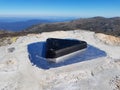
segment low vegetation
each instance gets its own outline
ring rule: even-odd
[[[99,17],[92,17],[94,18],[79,19],[68,22],[55,23],[45,24],[40,24],[32,26],[27,29],[20,32],[8,32],[0,30],[0,38],[7,37],[23,36],[28,34],[31,33],[40,33],[45,32],[58,31],[62,30],[66,31],[70,30],[81,29],[86,30],[93,31],[97,33],[102,33],[115,36],[120,37],[120,17],[109,18]]]
[[[80,29],[92,31],[99,33],[103,33],[116,36],[120,36],[120,17],[109,18],[99,17],[93,17],[95,18],[90,18],[82,19],[74,20],[69,22],[59,23],[47,24],[43,24],[35,25],[23,31],[26,32],[36,33],[47,32],[51,31],[66,30],[64,31],[68,30],[71,30]]]

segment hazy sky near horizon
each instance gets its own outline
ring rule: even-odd
[[[48,16],[67,16],[72,17],[70,16],[81,17],[85,17],[102,16],[109,17],[120,16],[120,0],[0,0],[0,16],[18,16],[25,17],[23,16],[30,17]]]

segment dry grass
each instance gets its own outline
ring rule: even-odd
[[[108,35],[100,33],[95,34],[95,36],[100,40],[107,44],[112,45],[120,45],[120,38],[119,37],[111,36],[113,35]]]
[[[19,38],[15,36],[16,37],[6,37],[0,38],[0,46],[3,46],[14,43],[15,42],[17,42],[15,41]]]

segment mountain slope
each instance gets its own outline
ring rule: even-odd
[[[92,18],[80,19],[71,21],[69,22],[58,23],[46,24],[41,24],[33,26],[25,30],[24,32],[35,32],[33,33],[38,32],[46,32],[53,31],[64,30],[68,30],[81,29],[93,31],[97,32],[102,33],[108,34],[116,36],[120,36],[120,17],[109,18],[99,17],[94,17]]]

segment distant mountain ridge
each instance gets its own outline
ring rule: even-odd
[[[63,31],[73,30],[80,29],[84,30],[93,31],[97,33],[102,33],[115,36],[120,37],[120,17],[107,18],[101,17],[94,17],[92,18],[84,18],[70,21],[64,22],[49,23],[39,24],[31,26],[28,28],[22,31],[18,32],[2,32],[0,35],[0,37],[6,37],[17,36],[21,36],[31,33],[40,33],[45,32],[58,31],[65,30]],[[1,30],[5,31],[2,29],[1,29]]]
[[[108,34],[116,36],[120,36],[120,17],[107,18],[101,17],[95,17],[91,18],[85,18],[81,19],[73,20],[69,22],[58,23],[46,24],[41,24],[33,26],[23,31],[26,32],[36,33],[40,32],[39,33],[43,32],[56,31],[63,30],[67,31],[65,30],[70,30],[81,29],[88,30],[96,32]]]
[[[0,22],[0,29],[4,30],[15,31],[20,31],[25,29],[33,25],[37,24],[46,23],[50,23],[55,21],[45,20],[40,20],[34,19],[32,20],[23,21],[11,22]]]
[[[32,26],[33,25],[41,24],[50,23],[61,22],[73,20],[75,18],[69,17],[70,18],[64,17],[55,17],[57,18],[50,17],[52,18],[48,17],[49,18],[45,17],[47,18],[43,17],[45,18],[39,18],[35,19],[31,18],[1,18],[0,16],[0,30],[11,31],[16,32],[21,31],[27,29],[27,28]]]

